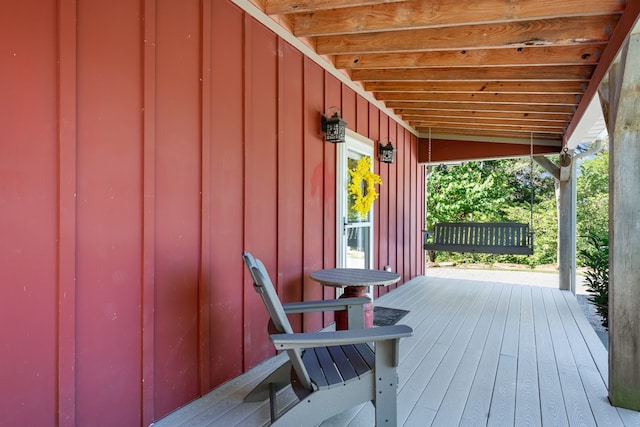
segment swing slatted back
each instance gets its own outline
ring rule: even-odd
[[[516,223],[470,223],[439,223],[434,226],[434,233],[424,233],[424,249],[436,251],[480,253],[529,255],[533,255],[533,233],[530,232],[528,224]]]

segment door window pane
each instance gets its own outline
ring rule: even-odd
[[[355,196],[347,192],[347,198],[348,220],[349,223],[366,222],[370,221],[370,213],[367,213],[364,217],[359,214],[354,208],[355,200]],[[357,158],[352,157],[355,153],[350,153],[348,160],[348,167],[350,171],[355,168],[361,156],[356,155]],[[347,174],[347,188],[352,184],[353,180],[350,174]],[[366,184],[363,180],[360,185],[363,196],[366,190]]]
[[[347,268],[370,268],[369,262],[370,234],[371,226],[366,226],[362,227],[347,227]]]

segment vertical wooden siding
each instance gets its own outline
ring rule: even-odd
[[[244,154],[245,158],[244,189],[244,247],[261,258],[269,272],[276,272],[278,243],[277,224],[278,205],[277,200],[278,189],[277,146],[276,142],[277,130],[277,43],[275,35],[260,25],[255,25],[251,17],[245,16],[244,77],[245,82],[244,91],[245,102],[244,119]],[[247,273],[244,283],[244,347],[244,368],[248,369],[263,359],[271,350],[272,346],[264,333],[264,325],[268,320],[268,316],[255,292]]]
[[[155,336],[152,359],[155,366],[152,372],[155,385],[155,414],[161,414],[172,410],[176,404],[175,395],[187,397],[197,396],[199,392],[198,384],[192,380],[198,377],[198,282],[200,263],[200,232],[201,145],[200,82],[200,2],[196,0],[183,1],[161,0],[156,4],[155,67],[155,89],[144,90],[153,94],[155,103],[154,133],[155,157],[155,197],[151,198],[150,191],[145,191],[145,202],[151,202],[148,209],[155,209],[155,258],[150,261],[154,263],[155,325]],[[146,69],[145,79],[151,77]],[[145,105],[146,113],[150,105]]]
[[[227,2],[213,2],[211,20],[203,19],[203,26],[210,25],[212,34],[211,43],[211,70],[207,70],[206,76],[211,82],[211,131],[202,146],[211,146],[209,159],[202,160],[210,163],[211,176],[209,191],[202,203],[210,205],[211,219],[203,218],[210,230],[209,271],[203,274],[202,280],[209,290],[209,301],[203,302],[209,309],[210,318],[202,320],[203,327],[208,328],[210,387],[215,386],[243,372],[243,298],[244,292],[243,271],[237,258],[244,248],[243,222],[244,210],[244,172],[243,81],[244,58],[243,51],[243,38],[244,18],[243,13]]]
[[[56,364],[58,296],[57,284],[58,190],[58,150],[57,141],[58,121],[56,99],[58,79],[56,60],[57,19],[55,2],[28,1],[0,2],[0,167],[0,324],[0,425],[50,425],[56,419]]]
[[[395,165],[374,163],[384,182],[375,206],[375,268],[389,265],[407,279],[423,272],[419,233],[423,211],[422,168],[417,165],[417,138],[352,90],[228,1],[119,0],[102,4],[85,0],[11,0],[0,5],[0,38],[8,48],[0,63],[0,284],[1,426],[34,425],[146,425],[274,354],[265,332],[267,316],[243,267],[239,254],[247,249],[265,261],[283,301],[334,297],[309,278],[309,271],[335,265],[335,146],[322,141],[320,114],[332,105],[339,106],[351,129],[375,141],[390,136],[399,151]],[[334,319],[313,314],[293,318],[295,330],[316,330]]]
[[[303,232],[300,237],[303,241],[303,269],[302,273],[303,295],[304,300],[315,300],[322,299],[322,288],[309,277],[309,273],[315,270],[323,268],[323,246],[325,230],[323,207],[324,202],[332,192],[325,195],[325,190],[324,171],[324,146],[320,134],[320,122],[318,111],[323,111],[324,106],[323,85],[324,74],[322,69],[306,58],[304,64],[303,119],[304,131],[302,143],[303,147],[303,165],[302,178],[304,195],[300,212],[302,216]],[[310,313],[303,316],[303,329],[308,330],[316,330],[322,326],[322,317],[320,313]]]
[[[325,194],[323,207],[324,211],[323,235],[324,237],[324,259],[323,268],[328,268],[335,267],[336,263],[336,251],[331,251],[330,248],[335,248],[336,242],[336,233],[335,229],[336,213],[336,192],[335,194],[337,168],[336,164],[337,156],[337,147],[333,144],[323,144],[324,154],[324,186]],[[325,111],[332,106],[340,106],[342,98],[340,82],[327,73],[324,73],[324,109]],[[330,299],[335,298],[335,291],[328,286],[323,291],[324,299]],[[324,318],[325,326],[334,321],[334,313],[325,313]],[[309,119],[313,121],[313,114]]]
[[[139,2],[120,0],[108,3],[79,1],[77,11],[77,190],[76,315],[76,425],[91,425],[97,419],[108,419],[111,423],[124,425],[140,418],[141,402],[141,339],[142,211],[143,198],[142,183],[143,152],[142,147],[142,57],[141,6]]]

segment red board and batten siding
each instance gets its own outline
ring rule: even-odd
[[[384,181],[375,208],[375,268],[389,265],[406,280],[423,272],[419,233],[423,209],[423,168],[417,165],[417,138],[304,55],[228,1],[121,0],[99,3],[83,0],[9,0],[0,4],[0,39],[6,47],[0,60],[0,338],[0,426],[31,425],[146,425],[274,354],[266,333],[267,315],[242,265],[241,252],[248,249],[265,261],[283,301],[334,297],[332,292],[308,278],[312,270],[335,266],[335,146],[322,141],[320,114],[333,104],[341,108],[350,128],[376,141],[389,135],[400,152],[394,165],[374,163]],[[312,314],[293,318],[295,330],[316,330],[334,319]]]
[[[316,282],[310,279],[309,275],[313,270],[323,269],[323,248],[325,229],[323,207],[325,199],[324,162],[324,145],[321,134],[319,112],[324,111],[324,71],[314,63],[306,58],[303,63],[303,137],[301,142],[303,146],[302,178],[304,197],[298,211],[302,218],[303,235],[296,237],[302,239],[302,251],[303,269],[301,273],[304,300],[315,300],[322,299],[323,291],[321,286]],[[322,325],[322,313],[308,313],[303,316],[303,330],[318,330]]]
[[[276,271],[278,239],[277,226],[278,205],[277,201],[278,187],[277,146],[277,37],[261,25],[255,25],[251,17],[245,15],[244,84],[243,94],[245,99],[244,120],[244,248],[262,259],[268,271],[272,274]],[[244,284],[244,366],[245,370],[257,364],[273,347],[264,331],[264,325],[269,319],[255,291],[247,273]]]
[[[191,379],[199,372],[198,347],[198,311],[201,217],[200,213],[201,165],[201,143],[200,84],[196,79],[200,74],[200,42],[198,36],[200,25],[200,2],[196,0],[177,2],[159,1],[156,7],[155,89],[144,90],[153,96],[155,111],[154,123],[155,165],[152,158],[145,163],[155,166],[155,180],[150,177],[148,187],[155,185],[155,196],[148,209],[155,209],[155,233],[151,229],[144,235],[153,234],[155,241],[155,258],[148,261],[154,264],[155,290],[155,339],[150,357],[154,364],[153,381],[156,385],[155,414],[171,411],[175,404],[173,395],[192,396],[199,394],[198,384]],[[145,81],[154,68],[145,70]],[[149,192],[145,190],[145,202],[149,201]],[[157,386],[171,383],[171,388]]]
[[[336,214],[336,170],[337,148],[335,144],[323,144],[324,148],[324,183],[325,195],[323,208],[324,210],[324,230],[323,234],[324,240],[324,259],[323,268],[331,268],[336,266],[336,251],[331,251],[330,248],[336,248],[336,232],[335,228]],[[341,93],[341,83],[328,73],[324,73],[324,109],[341,105],[342,94]],[[331,299],[335,298],[335,290],[328,287],[323,288],[323,295],[325,299]],[[324,314],[324,324],[327,325],[334,321],[334,312],[329,312]]]
[[[304,137],[303,107],[304,103],[304,56],[290,45],[279,39],[278,46],[280,54],[278,58],[278,99],[288,99],[288,102],[278,102],[278,198],[278,240],[287,241],[287,245],[278,245],[277,268],[272,274],[277,274],[278,293],[284,302],[303,301],[303,290],[300,284],[300,277],[303,270],[303,242],[302,238],[304,230],[303,218],[301,214],[299,201],[304,199],[304,183],[302,178],[304,155],[304,145],[300,143]],[[294,331],[302,331],[302,315],[292,315],[290,319]]]
[[[58,291],[57,287],[58,249],[58,152],[57,139],[58,115],[56,96],[58,82],[56,42],[57,21],[55,3],[32,1],[0,2],[0,293],[0,425],[50,425],[56,416]]]
[[[203,147],[209,146],[209,158],[202,161],[210,167],[209,191],[203,199],[211,213],[210,219],[202,219],[209,229],[208,242],[208,270],[202,274],[202,279],[209,291],[208,301],[200,301],[201,306],[208,307],[210,319],[201,322],[208,330],[206,344],[208,348],[209,358],[200,362],[209,366],[211,388],[243,372],[243,316],[244,272],[236,257],[244,250],[244,168],[243,85],[244,55],[243,42],[244,14],[227,2],[212,2],[211,21],[205,17],[202,24],[207,23],[212,35],[207,53],[211,58],[211,69],[203,71],[203,80],[210,81],[211,92],[204,94],[211,106],[211,125],[209,134],[204,135]]]
[[[142,349],[142,294],[141,289],[143,242],[143,169],[143,118],[142,109],[143,41],[140,27],[141,7],[135,2],[120,1],[112,3],[78,2],[77,17],[77,180],[76,231],[77,235],[76,272],[76,425],[89,425],[97,419],[109,419],[122,425],[139,416],[142,400],[140,393],[124,393],[120,390],[140,389]]]

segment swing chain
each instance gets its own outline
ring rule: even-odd
[[[425,203],[425,229],[428,221],[429,212],[429,208],[428,210],[429,203],[428,203],[430,195],[428,191],[428,180],[432,172],[432,167],[431,163],[432,157],[432,150],[431,131],[431,127],[429,127],[428,153],[428,164],[426,170],[426,175],[427,183],[426,185],[427,191]]]
[[[534,157],[533,138],[533,132],[531,132],[530,137],[530,187],[531,185],[530,192],[530,232],[533,233],[533,215],[534,193],[534,162],[533,155]]]

